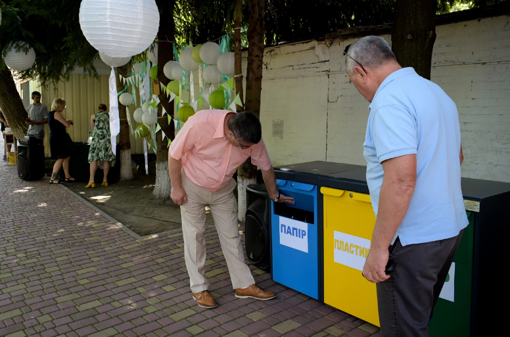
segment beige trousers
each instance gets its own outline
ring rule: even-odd
[[[182,170],[182,185],[187,195],[187,203],[181,206],[182,227],[184,241],[185,261],[190,280],[190,285],[192,292],[197,293],[208,289],[209,281],[205,275],[206,245],[204,234],[205,230],[205,206],[209,206],[214,219],[224,257],[226,260],[232,283],[234,289],[243,288],[255,283],[254,279],[249,268],[245,262],[241,239],[238,228],[237,211],[237,203],[233,192],[237,182],[233,179],[221,190],[211,192],[193,183]]]

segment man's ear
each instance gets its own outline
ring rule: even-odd
[[[366,83],[367,79],[367,74],[360,66],[356,65],[353,70],[354,73],[360,76],[361,76],[361,81],[362,83]]]

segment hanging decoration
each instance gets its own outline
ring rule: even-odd
[[[190,71],[194,71],[198,70],[199,66],[199,63],[194,60],[192,56],[193,47],[189,47],[185,49],[181,52],[179,63],[184,70]]]
[[[165,65],[163,69],[163,72],[166,77],[171,80],[175,79],[172,75],[172,71],[174,67],[178,66],[180,67],[179,63],[176,61],[168,61]],[[182,77],[182,74],[181,75]]]
[[[144,112],[145,114],[145,112],[149,112],[150,107],[149,102],[146,101],[144,104],[143,102],[142,109]]]
[[[144,138],[149,136],[150,135],[150,131],[148,127],[145,124],[141,124],[137,127],[136,131],[137,130],[140,136]]]
[[[201,63],[205,62],[200,58],[200,51],[202,46],[201,44],[194,46],[192,53],[192,57],[197,63]]]
[[[142,117],[145,112],[144,112],[142,108],[138,107],[134,112],[134,118],[137,123],[142,123]]]
[[[111,67],[119,67],[123,66],[128,63],[131,59],[131,57],[123,57],[121,58],[111,57],[99,52],[100,59],[107,65]]]
[[[158,44],[155,44],[153,49],[151,51],[151,48],[148,49],[148,57],[150,61],[153,65],[158,63]]]
[[[217,66],[212,65],[208,65],[205,69],[203,73],[203,78],[206,83],[217,84],[221,84],[223,79],[222,80],[222,75]]]
[[[143,65],[143,64],[138,62],[133,64],[133,71],[136,75],[140,75],[142,71]]]
[[[183,73],[184,71],[180,64],[176,64],[178,65],[174,65],[174,66],[171,71],[171,72],[173,79],[178,80],[176,81],[181,81],[183,77]]]
[[[158,70],[158,66],[156,65],[154,66],[150,69],[150,78],[154,80],[155,80],[159,79],[157,78]]]
[[[200,57],[203,61],[204,63],[209,64],[216,64],[219,56],[220,54],[220,47],[217,43],[211,42],[207,42],[201,47],[200,52]]]
[[[160,18],[158,9],[155,0],[82,0],[80,7],[79,22],[84,35],[91,45],[98,50],[111,57],[128,57],[139,54],[144,51],[151,45],[155,38],[158,31]]]
[[[180,87],[180,83],[177,81],[172,81],[168,84],[167,89],[168,89],[177,96],[179,96],[180,92],[179,93]]]
[[[220,72],[229,77],[231,77],[235,75],[235,53],[233,52],[224,52],[224,53],[220,55],[217,61],[217,66]]]
[[[122,105],[127,106],[128,106],[133,103],[133,98],[131,94],[126,92],[123,92],[119,97],[119,101]]]
[[[149,126],[152,125],[156,124],[157,120],[157,114],[152,112],[153,111],[147,111],[149,112],[145,112],[142,117],[142,121],[144,124]]]
[[[223,109],[225,106],[225,99],[224,90],[221,88],[212,92],[209,97],[209,102],[211,106],[212,107],[216,109]]]
[[[30,68],[34,63],[36,58],[36,54],[33,48],[24,42],[15,42],[17,43],[12,43],[5,56],[4,59],[5,64],[10,68],[17,71],[23,71]],[[19,50],[16,50],[16,47],[19,47]]]
[[[188,118],[195,114],[195,110],[190,105],[186,104],[179,109],[178,116],[181,122],[182,121],[184,124],[188,119]]]

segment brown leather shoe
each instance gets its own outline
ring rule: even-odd
[[[235,296],[238,298],[252,298],[258,300],[269,300],[273,299],[277,296],[274,292],[270,291],[266,291],[261,289],[257,286],[255,284],[251,284],[248,288],[244,289],[239,288],[235,290]]]
[[[193,299],[196,300],[198,305],[203,308],[209,309],[217,307],[217,304],[213,296],[206,290],[198,293],[193,293]]]

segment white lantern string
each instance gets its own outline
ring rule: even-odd
[[[112,67],[111,75],[109,81],[110,114],[109,112],[110,120],[111,144],[113,153],[116,155],[116,140],[117,136],[120,131],[120,125],[118,105],[116,77],[114,68]]]

